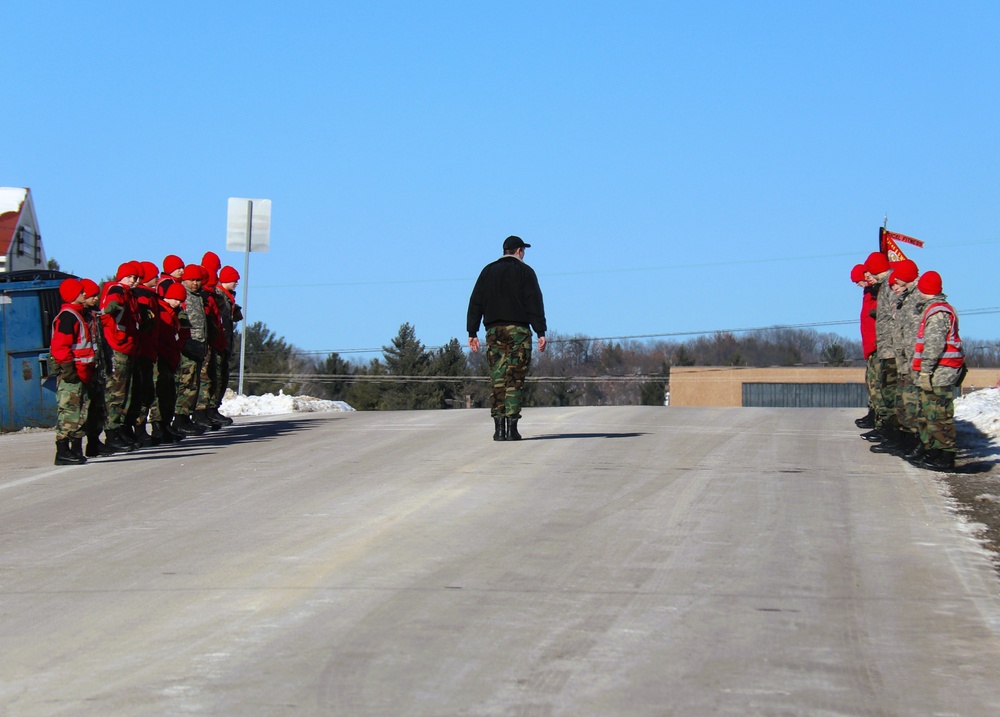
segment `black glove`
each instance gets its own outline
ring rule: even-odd
[[[241,307],[238,305],[234,304],[232,311],[232,318],[233,322],[237,322],[242,320],[244,318]]]
[[[74,384],[79,383],[80,379],[73,361],[70,361],[59,365],[60,376],[64,382]]]
[[[188,339],[182,349],[182,354],[193,361],[200,362],[204,359],[207,351],[207,347],[205,343],[192,339]]]

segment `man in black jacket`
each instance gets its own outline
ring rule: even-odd
[[[503,256],[485,267],[477,280],[470,299],[467,318],[470,350],[479,352],[480,342],[477,335],[481,320],[486,326],[487,357],[491,370],[491,412],[495,425],[494,440],[521,440],[516,424],[520,418],[523,385],[530,364],[532,328],[538,334],[538,352],[544,352],[546,345],[546,324],[542,294],[534,270],[523,262],[525,250],[531,246],[516,236],[510,236],[503,242]]]

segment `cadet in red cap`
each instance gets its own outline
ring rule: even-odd
[[[86,422],[84,428],[87,439],[85,453],[86,458],[110,455],[115,453],[101,441],[100,436],[104,428],[106,418],[105,397],[105,384],[108,371],[109,350],[104,338],[99,307],[101,296],[101,287],[94,281],[85,278],[81,280],[85,293],[83,317],[87,321],[94,345],[93,379],[87,384],[89,402]]]
[[[134,358],[138,349],[138,306],[132,290],[142,274],[141,264],[134,262],[126,262],[119,266],[116,276],[116,282],[106,284],[101,302],[103,334],[111,353],[105,387],[105,402],[107,414],[105,426],[106,445],[117,453],[135,450],[136,446],[129,432],[124,429]]]
[[[179,257],[175,255],[167,255],[164,259],[162,265],[162,272],[157,283],[157,291],[161,297],[165,294],[166,288],[172,284],[180,281],[185,267],[183,260]]]
[[[916,290],[923,299],[924,308],[920,318],[913,354],[912,367],[919,393],[920,411],[918,424],[922,449],[909,457],[915,465],[938,471],[949,471],[954,469],[957,450],[954,420],[954,389],[961,384],[966,372],[964,349],[959,333],[957,312],[948,302],[943,290],[942,280],[938,272],[928,271],[919,278]]]
[[[895,297],[892,316],[893,344],[896,357],[897,380],[893,410],[894,418],[881,444],[872,447],[872,451],[900,456],[904,456],[918,447],[919,443],[917,421],[919,410],[919,398],[916,386],[912,380],[910,366],[918,317],[922,309],[921,301],[914,291],[919,273],[917,265],[909,259],[890,264],[889,285]]]
[[[201,293],[206,315],[207,343],[206,356],[202,363],[198,397],[192,420],[207,429],[215,430],[232,421],[218,413],[216,400],[219,393],[219,373],[218,366],[221,354],[225,352],[226,344],[218,299],[215,289],[217,282],[216,270],[203,266],[205,276]]]
[[[868,403],[869,407],[867,415],[854,421],[859,428],[871,429],[875,427],[875,408],[874,398],[876,394],[877,368],[877,360],[875,356],[876,343],[875,316],[877,305],[877,291],[876,282],[863,263],[853,266],[851,273],[851,280],[863,290],[863,295],[860,319],[860,328],[863,353],[866,363],[866,385],[868,392]]]
[[[234,350],[235,330],[236,326],[243,318],[241,307],[235,301],[235,291],[240,278],[238,271],[233,266],[224,266],[219,273],[219,279],[216,290],[221,319],[226,340],[226,352],[219,357],[219,377],[218,381],[219,391],[216,401],[216,409],[212,417],[227,425],[232,424],[233,420],[218,411],[230,380],[230,366]]]
[[[895,352],[893,348],[892,309],[895,303],[895,297],[889,285],[890,266],[886,255],[880,252],[873,252],[867,258],[864,264],[872,282],[872,289],[876,295],[875,353],[876,377],[873,399],[875,406],[875,427],[861,436],[867,440],[874,442],[880,442],[884,440],[895,415],[895,398],[897,374]]]
[[[181,349],[181,356],[176,375],[177,398],[175,405],[175,416],[173,427],[185,435],[203,433],[206,427],[196,425],[192,419],[198,399],[201,366],[207,351],[207,321],[201,287],[207,272],[200,265],[190,264],[185,267],[181,280],[186,292],[183,311],[179,315],[179,324],[186,337]]]
[[[151,441],[153,445],[175,442],[186,435],[172,429],[171,424],[174,417],[177,394],[175,375],[181,359],[181,347],[190,335],[182,331],[180,323],[180,313],[188,292],[183,284],[176,282],[168,287],[159,301],[160,305],[157,355],[156,390],[156,398],[150,411]]]
[[[60,283],[59,292],[64,303],[53,322],[49,353],[56,368],[57,389],[56,457],[55,465],[72,465],[86,463],[82,445],[88,407],[88,394],[86,387],[93,377],[94,347],[89,325],[83,315],[86,293],[82,282],[74,278],[69,278]]]
[[[131,436],[140,447],[150,445],[151,440],[146,427],[149,411],[155,398],[155,372],[157,355],[159,298],[156,289],[159,272],[157,266],[151,262],[145,261],[140,263],[142,273],[139,280],[132,290],[136,300],[138,312],[138,324],[137,347],[134,359],[130,396],[124,429],[131,432]]]

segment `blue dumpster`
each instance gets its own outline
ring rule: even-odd
[[[60,282],[73,275],[51,270],[36,270],[0,273],[0,349],[3,359],[3,370],[0,374],[0,429],[5,431],[18,430],[25,427],[53,427],[56,421],[55,377],[48,377],[46,365],[51,335],[51,325],[62,304],[58,289]]]

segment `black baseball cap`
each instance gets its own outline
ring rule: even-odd
[[[505,239],[503,245],[503,250],[506,251],[524,248],[530,248],[531,245],[524,242],[520,237],[511,235]]]

